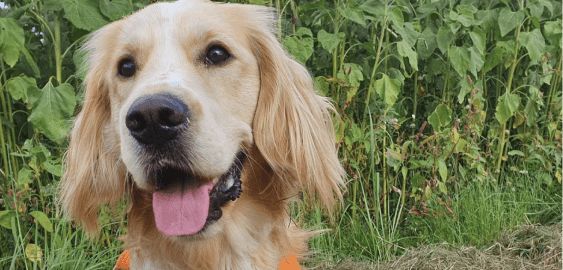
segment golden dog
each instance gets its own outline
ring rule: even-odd
[[[306,240],[315,233],[301,230],[291,222],[288,213],[289,198],[295,197],[301,187],[316,195],[329,209],[341,195],[344,173],[337,157],[329,102],[314,92],[312,79],[305,68],[288,56],[275,37],[275,14],[270,8],[256,6],[195,1],[154,4],[122,20],[112,23],[93,33],[84,48],[89,52],[84,105],[74,124],[66,159],[66,170],[63,177],[61,200],[66,212],[81,223],[87,232],[94,233],[98,230],[98,210],[101,204],[118,202],[123,197],[130,197],[126,246],[131,253],[131,269],[276,269],[283,257],[293,251],[299,259],[307,253]]]

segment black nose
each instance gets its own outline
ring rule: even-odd
[[[156,94],[154,95],[144,96],[134,101],[127,113],[125,123],[131,134],[137,141],[146,144],[162,144],[177,137],[179,133],[187,124],[188,120],[188,108],[186,104],[178,98],[169,94]]]

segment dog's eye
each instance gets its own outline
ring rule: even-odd
[[[134,75],[136,71],[136,66],[132,59],[124,59],[119,63],[118,68],[118,72],[120,75],[125,77],[128,78]]]
[[[216,45],[209,48],[206,53],[206,62],[209,64],[214,65],[219,64],[227,60],[230,56],[226,49],[220,46]]]

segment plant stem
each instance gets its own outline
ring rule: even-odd
[[[514,53],[514,57],[509,71],[509,75],[507,83],[506,92],[504,93],[510,93],[511,91],[512,82],[514,74],[518,61],[518,51],[520,46],[519,42],[519,38],[522,25],[522,23],[517,27],[516,34],[516,41]],[[496,170],[499,174],[497,180],[500,182],[502,174],[500,170],[501,169],[502,159],[505,150],[506,122],[501,125],[501,137],[498,152],[497,151],[498,156]],[[523,0],[520,3],[520,9],[522,10],[524,9],[523,4]]]
[[[59,12],[55,12],[55,38],[54,42],[56,71],[56,78],[59,85],[62,83],[62,67],[61,48],[60,27],[60,22],[61,16]]]
[[[6,141],[4,137],[3,125],[0,122],[0,141],[1,145],[0,146],[1,148],[4,171],[3,173],[6,180],[5,185],[7,189],[9,186],[9,179],[8,175],[9,171],[9,167],[7,149],[7,145]],[[0,83],[0,102],[1,102],[4,113],[6,113],[6,103],[4,95],[4,85]],[[2,63],[2,73],[4,73],[3,57],[3,53],[0,53],[0,63]]]
[[[387,24],[387,17],[384,17],[382,25],[381,30],[380,36],[378,42],[378,47],[376,53],[376,57],[373,68],[372,73],[370,78],[370,82],[368,88],[367,97],[365,102],[366,104],[366,109],[370,101],[370,96],[374,81],[377,68],[379,66],[379,62],[380,60],[383,41],[383,39],[385,35]],[[375,23],[374,25],[374,34],[373,43],[375,46],[376,37],[375,33],[376,27]]]

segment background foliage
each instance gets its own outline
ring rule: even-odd
[[[405,247],[445,241],[455,244],[483,246],[503,231],[524,223],[554,224],[561,221],[561,178],[562,100],[561,81],[562,35],[561,2],[544,0],[498,1],[462,0],[439,1],[431,0],[408,1],[368,0],[303,1],[285,0],[274,1],[248,0],[243,3],[266,5],[279,9],[278,36],[288,51],[309,69],[320,94],[331,98],[340,116],[334,118],[339,155],[350,177],[344,206],[337,215],[328,217],[305,195],[304,204],[292,205],[291,213],[303,226],[314,229],[329,228],[334,230],[312,240],[311,247],[319,251],[312,261],[336,261],[345,257],[368,261],[385,260],[402,253]],[[4,2],[10,7],[0,11],[0,99],[1,106],[0,143],[2,157],[0,161],[0,265],[3,269],[42,268],[110,268],[121,248],[116,236],[125,231],[125,220],[107,214],[102,221],[104,226],[97,242],[87,241],[82,233],[64,220],[56,203],[57,186],[62,172],[61,158],[67,146],[66,135],[82,100],[81,85],[86,71],[81,68],[85,55],[78,49],[89,33],[150,3],[144,0],[12,0]]]

